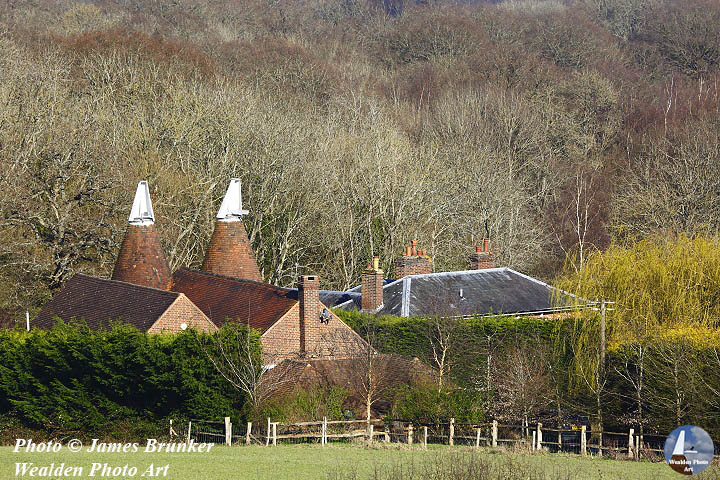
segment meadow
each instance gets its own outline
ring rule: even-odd
[[[474,451],[460,447],[435,447],[428,450],[401,448],[370,448],[343,446],[284,445],[276,447],[213,447],[209,453],[181,454],[117,453],[71,453],[66,450],[58,453],[14,453],[12,447],[0,447],[0,479],[23,478],[16,475],[16,462],[33,462],[35,466],[45,466],[49,464],[84,467],[84,476],[70,478],[140,478],[152,463],[158,473],[156,478],[229,480],[244,479],[358,479],[369,478],[382,479],[411,478],[534,479],[641,479],[652,478],[656,480],[678,478],[664,463],[635,462],[561,455],[536,455]],[[101,477],[102,469],[90,476],[93,463],[107,463],[111,468],[125,466],[138,468],[135,476]],[[704,473],[700,478],[720,478],[720,470],[716,465],[711,472]],[[166,476],[162,467],[169,465]],[[42,478],[68,478],[51,476]]]

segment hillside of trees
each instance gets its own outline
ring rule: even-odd
[[[701,234],[717,232],[720,183],[720,4],[711,0],[510,0],[503,2],[445,2],[389,0],[230,0],[157,2],[152,0],[54,1],[7,0],[0,4],[0,308],[15,316],[36,311],[75,271],[108,276],[121,241],[137,180],[149,180],[157,222],[171,266],[199,266],[229,177],[242,177],[248,214],[246,224],[266,281],[291,286],[298,273],[316,272],[327,289],[357,285],[362,267],[377,254],[384,269],[392,275],[392,261],[410,238],[417,238],[441,270],[462,268],[473,244],[489,232],[499,263],[552,281],[571,252],[578,268],[590,252],[613,244],[626,245],[659,234]]]

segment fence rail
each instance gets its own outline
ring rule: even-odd
[[[564,452],[582,455],[611,456],[635,459],[656,459],[663,456],[665,435],[653,434],[638,435],[632,427],[627,432],[595,431],[589,430],[585,425],[569,428],[548,428],[539,423],[502,424],[496,421],[477,424],[457,423],[452,417],[447,423],[417,424],[401,421],[386,422],[380,419],[362,420],[327,420],[293,423],[274,422],[269,418],[261,424],[255,425],[251,422],[234,429],[229,417],[221,421],[192,420],[188,423],[186,441],[191,441],[232,445],[247,444],[276,445],[280,439],[286,443],[313,442],[325,445],[331,440],[339,441],[390,442],[420,445],[426,448],[428,444],[441,444],[486,447],[510,446],[535,451]],[[182,437],[174,428],[170,421],[170,436]]]

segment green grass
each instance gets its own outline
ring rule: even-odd
[[[0,479],[16,479],[15,462],[32,462],[38,466],[53,463],[84,467],[85,476],[78,478],[100,478],[87,476],[93,462],[122,466],[127,464],[138,468],[137,479],[150,464],[157,466],[169,465],[168,476],[159,478],[178,479],[238,480],[247,479],[269,480],[302,479],[372,478],[376,469],[382,471],[397,470],[398,465],[410,466],[428,462],[438,455],[445,457],[470,449],[459,447],[435,447],[427,451],[403,448],[366,448],[359,446],[333,446],[300,445],[271,447],[213,447],[210,453],[155,454],[143,453],[69,453],[66,448],[60,453],[14,453],[12,447],[0,447]],[[597,479],[676,479],[681,478],[663,463],[634,462],[561,455],[539,455],[481,452],[480,457],[490,463],[506,464],[512,463],[514,468],[521,466],[518,478],[576,478],[584,480]],[[719,478],[716,472],[711,478]]]

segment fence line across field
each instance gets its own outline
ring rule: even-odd
[[[323,420],[295,423],[273,422],[271,418],[257,424],[250,422],[235,427],[228,416],[222,421],[192,419],[188,423],[186,441],[191,441],[229,445],[254,444],[274,446],[280,441],[287,443],[315,442],[325,446],[330,440],[401,443],[426,447],[430,444],[460,445],[477,447],[520,446],[532,451],[560,452],[599,456],[610,455],[635,459],[663,457],[665,435],[647,433],[640,435],[631,427],[627,432],[595,431],[589,430],[585,425],[569,428],[549,428],[540,423],[501,424],[497,421],[478,423],[456,423],[453,417],[447,423],[419,424],[403,421],[385,421],[380,419],[362,420]],[[173,424],[170,420],[170,437],[181,437]]]

